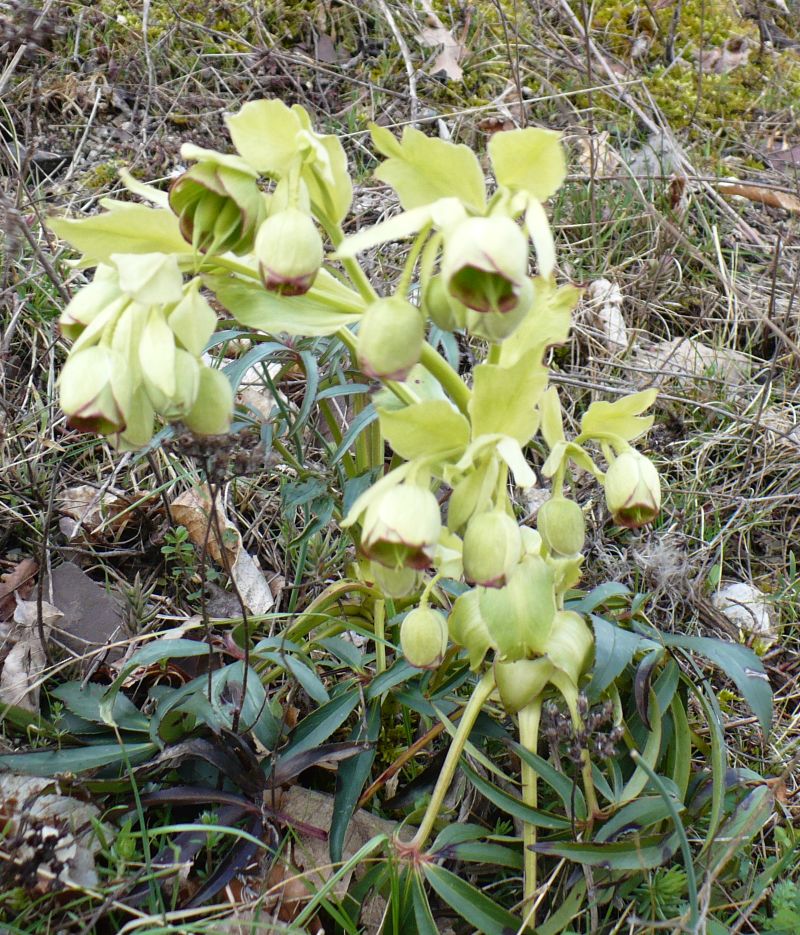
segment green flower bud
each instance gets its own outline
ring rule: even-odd
[[[537,515],[537,528],[545,545],[555,556],[571,556],[580,553],[585,543],[585,520],[580,506],[573,501],[559,496],[553,496],[541,506]]]
[[[508,313],[518,308],[528,275],[528,241],[520,227],[508,216],[470,218],[457,225],[446,238],[442,263],[442,275],[450,294],[469,308],[481,313],[497,312]]]
[[[452,332],[464,327],[466,319],[467,309],[448,293],[444,280],[441,275],[435,275],[430,278],[424,291],[422,307],[424,311],[438,327],[444,331]]]
[[[419,589],[421,578],[420,573],[413,568],[408,567],[394,568],[389,568],[377,562],[371,562],[369,575],[384,595],[393,598],[400,598],[405,597]]]
[[[494,670],[497,689],[502,702],[508,713],[514,714],[526,707],[541,695],[554,671],[552,663],[545,657],[535,659],[522,659],[512,662],[495,661]]]
[[[222,371],[203,366],[199,370],[198,390],[194,404],[182,420],[188,429],[196,434],[207,435],[222,435],[229,431],[233,410],[233,391],[229,380]]]
[[[173,181],[169,193],[170,206],[179,219],[180,230],[184,238],[198,250],[205,253],[233,252],[243,254],[252,251],[255,232],[265,213],[265,202],[257,183],[258,174],[241,158],[189,145],[182,147],[183,158],[201,160]]]
[[[661,498],[660,481],[658,473],[651,461],[637,451],[630,449],[617,456],[607,470],[604,481],[606,502],[616,524],[630,528],[637,528],[653,521],[660,511]]]
[[[323,261],[323,244],[321,236],[312,218],[296,208],[290,207],[269,216],[259,228],[255,243],[255,252],[259,262],[259,270],[265,288],[282,295],[293,296],[305,294],[311,287]]]
[[[374,561],[391,568],[408,567],[421,570],[429,566],[433,558],[442,528],[439,505],[434,495],[426,488],[409,484],[404,484],[392,488],[368,506],[363,520],[361,546],[363,553]]]
[[[487,587],[498,588],[506,584],[508,576],[522,557],[523,545],[519,527],[516,521],[506,513],[494,511],[474,515],[467,525],[463,543],[463,555],[464,575],[470,583],[479,584]]]
[[[474,670],[479,669],[488,650],[496,648],[480,610],[478,590],[470,590],[460,595],[455,602],[448,619],[448,625],[450,636],[454,643],[465,648],[470,656],[470,667]]]
[[[401,624],[400,635],[401,648],[406,659],[413,667],[425,669],[436,669],[441,663],[447,650],[448,634],[447,620],[443,614],[428,607],[420,607],[408,613]]]
[[[397,295],[373,302],[364,313],[359,328],[357,351],[359,367],[369,377],[385,380],[403,380],[420,358],[425,334],[424,319],[419,309]]]
[[[507,584],[501,588],[478,588],[480,612],[485,621],[492,641],[497,646],[503,661],[511,661],[545,653],[556,610],[555,597],[555,585],[553,571],[543,559],[533,556],[526,556],[510,573]]]
[[[79,430],[104,434],[115,434],[124,430],[127,422],[127,413],[132,391],[130,377],[123,357],[108,347],[96,345],[70,355],[62,371],[59,382],[61,407],[67,416],[68,425]]]

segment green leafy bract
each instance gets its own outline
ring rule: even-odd
[[[396,191],[404,209],[409,210],[448,197],[458,198],[470,209],[482,213],[485,207],[485,183],[478,159],[469,147],[430,137],[411,127],[406,127],[400,140],[384,128],[372,123],[370,129],[374,145],[387,158],[375,172],[376,177],[390,185]]]

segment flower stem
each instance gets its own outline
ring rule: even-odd
[[[373,620],[376,654],[376,672],[378,675],[386,670],[385,618],[385,604],[383,600],[376,600],[374,605]]]
[[[490,669],[484,673],[474,690],[460,720],[456,733],[452,740],[443,766],[419,829],[410,843],[411,847],[421,849],[430,835],[456,771],[464,747],[471,731],[484,704],[495,687],[494,672]]]
[[[456,372],[442,356],[429,344],[425,342],[422,349],[421,363],[429,373],[436,378],[458,408],[463,414],[468,415],[468,407],[471,396],[471,392]]]
[[[526,911],[530,912],[537,888],[537,853],[531,848],[536,844],[537,830],[535,825],[525,821],[523,826],[524,872],[523,894]],[[537,749],[542,701],[540,696],[518,713],[519,732],[521,745],[527,750],[535,754]],[[523,760],[521,765],[522,775],[522,794],[525,805],[536,809],[538,802],[538,775],[532,766]],[[531,927],[536,921],[530,916]]]

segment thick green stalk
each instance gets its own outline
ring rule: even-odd
[[[484,674],[474,690],[460,720],[456,733],[452,740],[443,766],[421,824],[409,846],[421,850],[430,835],[456,771],[462,752],[477,718],[495,686],[493,670],[489,669]]]
[[[531,848],[536,844],[537,834],[535,825],[525,822],[523,826],[524,868],[523,894],[525,911],[530,913],[537,887],[537,854]],[[540,696],[518,713],[518,721],[521,746],[536,755],[537,749],[542,701]],[[532,766],[523,760],[521,765],[523,802],[531,808],[538,808],[538,775]],[[531,925],[536,924],[532,915],[529,919]]]
[[[386,670],[385,616],[385,605],[383,600],[376,600],[374,605],[373,620],[376,654],[376,672],[378,675]]]
[[[471,396],[471,392],[456,372],[442,356],[429,344],[425,342],[422,349],[421,363],[429,373],[436,378],[458,408],[463,414],[468,415],[468,407]]]

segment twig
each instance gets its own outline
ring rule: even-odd
[[[416,123],[418,116],[419,105],[417,93],[416,75],[409,47],[398,27],[393,15],[384,0],[376,0],[381,10],[399,47],[403,59],[408,80],[410,103],[410,112],[412,124]]]

